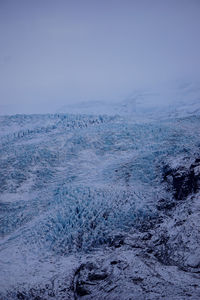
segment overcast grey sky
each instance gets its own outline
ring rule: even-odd
[[[119,0],[4,0],[0,0],[0,114],[21,113],[50,112],[55,110],[64,104],[86,100],[118,100],[129,94],[136,88],[146,86],[164,81],[185,77],[198,77],[200,73],[200,0],[194,0]]]

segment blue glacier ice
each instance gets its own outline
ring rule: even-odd
[[[91,107],[91,113],[83,114],[60,113],[54,114],[0,116],[0,282],[0,296],[3,300],[12,299],[52,299],[78,299],[79,288],[84,287],[93,295],[97,295],[90,299],[118,299],[119,294],[124,299],[128,299],[131,294],[142,299],[151,294],[153,299],[157,299],[159,285],[159,295],[174,295],[178,292],[182,297],[186,285],[189,281],[191,295],[198,296],[197,280],[189,273],[199,265],[198,254],[199,241],[198,220],[198,195],[189,195],[195,189],[191,187],[188,191],[189,196],[188,200],[178,200],[175,205],[174,192],[163,179],[163,173],[170,165],[174,171],[181,166],[182,170],[188,170],[193,165],[191,172],[199,172],[198,164],[194,165],[195,159],[199,159],[200,147],[200,127],[199,102],[194,92],[194,105],[188,105],[185,97],[179,99],[181,104],[173,109],[166,106],[142,105],[143,94],[133,96],[136,98],[125,101],[121,107],[101,107],[105,114],[98,115],[98,107]],[[174,282],[178,279],[178,285],[174,291]],[[154,98],[155,94],[149,94],[144,97]],[[179,270],[184,267],[188,272]],[[186,93],[188,88],[183,88]]]
[[[200,120],[199,116],[195,116],[150,122],[136,122],[132,119],[119,116],[107,116],[55,114],[57,115],[26,115],[6,116],[0,118],[1,134],[0,164],[1,220],[1,247],[19,239],[22,246],[33,243],[36,251],[66,255],[79,251],[89,252],[103,245],[112,243],[112,239],[119,233],[127,232],[152,218],[157,217],[156,202],[165,192],[160,185],[161,166],[167,157],[186,155],[199,151],[199,136],[197,136]]]

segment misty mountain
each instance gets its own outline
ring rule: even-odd
[[[165,84],[160,84],[153,88],[139,89],[130,94],[128,97],[120,101],[83,101],[79,103],[65,105],[56,111],[59,113],[70,113],[77,114],[75,113],[92,114],[102,114],[130,116],[136,121],[144,121],[144,118],[148,120],[179,117],[184,117],[200,113],[200,90],[198,82],[176,81]]]

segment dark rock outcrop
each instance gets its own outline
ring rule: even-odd
[[[163,180],[167,183],[168,187],[168,189],[172,191],[173,195],[176,200],[182,200],[192,193],[196,193],[199,190],[200,186],[200,158],[197,158],[188,168],[183,165],[173,168],[166,164],[163,168]]]

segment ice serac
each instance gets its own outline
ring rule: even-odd
[[[20,115],[0,117],[1,136],[0,141],[0,210],[1,214],[0,269],[0,291],[1,299],[173,299],[200,298],[199,280],[200,264],[198,252],[200,244],[199,226],[200,150],[200,117],[196,108],[195,114],[165,114],[158,119],[154,118],[135,119],[135,115],[127,117],[123,115],[66,114],[44,115]],[[190,88],[185,86],[185,92]]]

